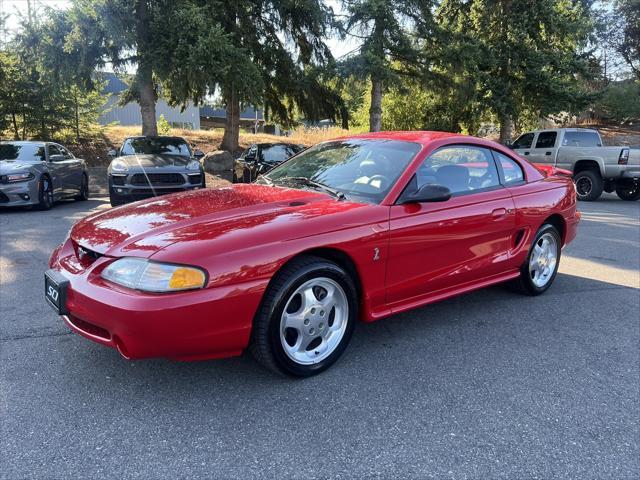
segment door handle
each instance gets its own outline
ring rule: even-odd
[[[549,156],[553,153],[550,151],[549,151],[544,154],[548,156]]]
[[[530,152],[526,151],[525,150],[524,155],[529,155],[529,153]]]
[[[508,210],[504,208],[497,208],[499,209],[494,209],[492,212],[492,217],[495,218],[500,218],[505,216],[508,212]]]

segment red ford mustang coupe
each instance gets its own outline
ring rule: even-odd
[[[89,339],[117,349],[126,358],[163,357],[185,360],[234,356],[249,348],[260,363],[279,373],[308,377],[330,367],[345,350],[358,319],[369,322],[472,290],[511,280],[525,293],[537,296],[551,286],[558,268],[562,247],[574,239],[580,215],[576,210],[576,194],[571,179],[551,169],[540,170],[496,143],[466,136],[429,132],[384,132],[323,142],[286,161],[253,183],[169,195],[94,214],[75,224],[67,240],[53,252],[45,279],[45,296],[71,329]]]

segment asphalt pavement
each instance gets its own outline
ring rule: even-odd
[[[125,361],[118,353],[72,334],[44,301],[42,275],[52,249],[65,238],[72,223],[94,209],[109,208],[105,198],[62,203],[49,212],[0,210],[0,478],[258,478],[449,478],[454,479],[521,478],[631,479],[640,476],[640,202],[628,203],[606,194],[599,202],[579,204],[583,215],[577,240],[564,250],[559,273],[553,287],[541,297],[524,297],[499,285],[367,325],[359,324],[344,357],[327,372],[306,380],[281,379],[260,368],[249,355],[227,360],[187,363],[164,360]]]

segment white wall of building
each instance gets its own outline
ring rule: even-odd
[[[102,125],[106,125],[115,122],[120,125],[141,125],[142,121],[139,104],[135,103],[130,103],[124,106],[118,106],[118,95],[111,95],[105,105],[105,112],[100,116],[98,121]],[[179,107],[170,107],[165,100],[159,99],[156,104],[156,117],[158,120],[162,114],[169,123],[179,127],[182,124],[191,124],[185,128],[200,129],[200,121],[199,108],[190,102],[182,113]]]

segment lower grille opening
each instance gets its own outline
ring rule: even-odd
[[[4,193],[0,192],[0,203],[8,203],[10,201],[9,199]]]
[[[132,189],[129,193],[133,196],[140,199],[146,198],[150,198],[156,196],[169,193],[181,192],[185,190],[184,188],[163,188],[154,190],[146,189]]]
[[[104,339],[105,340],[111,340],[111,335],[107,330],[85,321],[71,315],[68,316],[70,322],[79,329],[85,332],[90,334]]]

